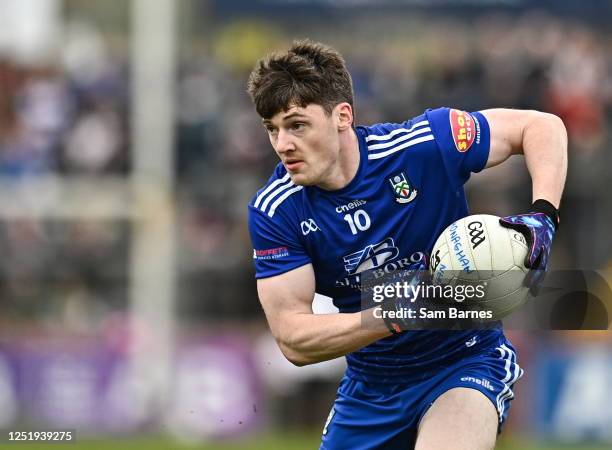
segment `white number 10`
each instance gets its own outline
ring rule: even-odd
[[[366,212],[360,209],[352,214],[346,214],[343,219],[348,222],[350,228],[353,235],[357,234],[358,231],[364,231],[370,228],[371,222],[370,218]]]

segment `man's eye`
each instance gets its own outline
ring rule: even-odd
[[[267,132],[270,134],[274,134],[276,131],[276,129],[272,127],[266,127]]]
[[[294,130],[298,131],[302,129],[305,125],[306,124],[299,122],[295,122],[297,123],[292,124],[291,128]]]

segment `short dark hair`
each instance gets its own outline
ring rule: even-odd
[[[326,45],[308,40],[297,40],[286,52],[270,54],[258,61],[248,79],[247,91],[254,103],[257,113],[267,120],[282,110],[286,111],[292,106],[305,107],[310,104],[319,104],[329,116],[334,107],[340,103],[346,102],[353,106],[353,90],[352,81],[344,59],[338,51]]]

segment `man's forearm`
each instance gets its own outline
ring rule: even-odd
[[[376,319],[367,311],[353,313],[343,313],[319,315],[304,313],[295,313],[283,319],[283,329],[278,331],[275,336],[284,355],[293,363],[297,365],[306,365],[328,360],[348,354],[391,334],[388,330],[382,319]]]
[[[532,179],[532,190],[533,200],[540,199],[546,199],[558,209],[566,178],[567,168],[567,134],[563,122],[557,117],[551,114],[541,113],[525,128],[523,139],[523,151],[528,169]]]

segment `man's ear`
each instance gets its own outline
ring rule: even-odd
[[[353,121],[353,113],[351,105],[346,102],[338,104],[335,108],[335,115],[337,118],[337,125],[339,131],[343,131],[348,129],[352,127]]]

